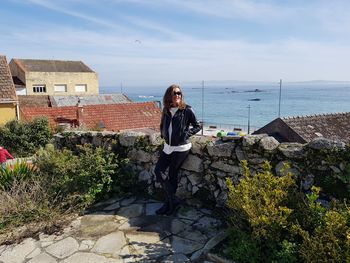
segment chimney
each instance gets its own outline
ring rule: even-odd
[[[78,102],[76,106],[77,106],[77,123],[78,127],[82,126],[83,124],[83,105],[80,104],[80,99],[78,99]]]

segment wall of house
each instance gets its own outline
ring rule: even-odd
[[[8,103],[4,104],[0,104],[0,125],[4,125],[7,122],[16,119],[16,105],[13,103]]]
[[[324,186],[323,191],[338,197],[347,197],[350,192],[350,182],[349,178],[350,166],[349,161],[350,147],[341,142],[318,138],[308,144],[290,143],[280,143],[273,138],[266,135],[249,135],[236,140],[226,142],[208,137],[195,136],[191,138],[193,146],[190,155],[183,165],[180,174],[177,195],[188,200],[199,201],[223,205],[227,199],[226,178],[230,178],[237,184],[243,173],[240,161],[247,160],[251,173],[254,174],[262,170],[264,162],[268,160],[273,168],[273,172],[278,176],[290,171],[297,176],[301,188],[305,191],[309,191],[314,184],[322,185],[322,181],[326,178],[332,182],[332,188]],[[149,135],[139,132],[127,132],[119,134],[110,132],[77,132],[71,133],[59,134],[55,136],[55,143],[58,148],[66,147],[77,150],[76,145],[87,143],[103,147],[111,147],[121,156],[125,155],[129,158],[132,168],[138,175],[139,180],[152,195],[160,186],[156,183],[153,171],[162,147],[162,141],[157,133]],[[286,162],[291,166],[287,169],[283,169]]]
[[[46,84],[46,95],[74,95],[78,94],[83,95],[95,95],[99,94],[99,88],[98,77],[97,73],[91,72],[72,73],[62,72],[30,72],[26,74],[26,78],[25,82],[27,89],[27,95],[43,95],[43,93],[33,93],[33,85],[37,85]],[[67,92],[54,92],[54,84],[67,84]],[[78,84],[87,84],[87,92],[83,92],[77,93],[74,86]]]
[[[26,95],[85,95],[95,95],[99,94],[99,89],[98,74],[94,72],[80,72],[76,73],[66,72],[31,72],[25,73],[12,59],[9,64],[12,76],[16,76],[26,85],[27,91]],[[33,85],[40,85],[45,83],[46,87],[46,93],[33,93]],[[54,92],[54,84],[67,84],[67,92]],[[87,92],[75,92],[75,84],[87,84]]]
[[[15,60],[11,60],[9,64],[10,69],[12,77],[13,76],[17,76],[24,84],[25,82],[25,74],[24,70],[17,65],[14,61]]]

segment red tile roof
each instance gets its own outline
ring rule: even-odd
[[[105,128],[106,130],[113,131],[118,131],[127,129],[148,128],[159,129],[161,110],[156,104],[155,102],[144,102],[142,103],[110,104],[102,105],[87,105],[83,107],[83,124],[88,128],[96,129],[101,123]],[[36,117],[43,116],[48,117],[51,126],[55,126],[60,122],[68,122],[72,124],[77,124],[77,118],[78,106],[69,106],[67,107],[57,107],[53,108],[37,107],[22,107],[21,112],[24,119],[29,121]]]
[[[9,102],[17,101],[17,97],[14,84],[12,78],[8,64],[5,56],[0,56],[0,102],[4,103]]]

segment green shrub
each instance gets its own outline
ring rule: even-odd
[[[127,160],[120,160],[116,155],[109,151],[98,148],[94,149],[91,145],[78,146],[79,155],[75,155],[72,151],[65,149],[59,151],[54,149],[52,145],[48,145],[45,149],[40,150],[37,154],[35,163],[39,169],[41,175],[47,182],[51,195],[55,197],[55,201],[65,208],[84,207],[94,202],[113,194],[120,195],[131,189],[136,179],[133,174],[121,173]]]
[[[55,210],[49,201],[45,187],[40,180],[41,179],[37,177],[26,180],[12,180],[11,188],[6,191],[0,189],[0,199],[2,203],[0,207],[0,233],[5,231],[10,228],[20,226],[27,223],[31,223],[43,221],[54,216]]]
[[[350,213],[342,213],[338,211],[326,211],[324,219],[324,225],[317,227],[312,233],[299,229],[303,239],[300,249],[300,255],[304,262],[350,262],[350,234],[349,223],[345,222],[350,218]]]
[[[296,262],[296,253],[292,244],[284,239],[288,232],[289,221],[288,220],[293,211],[287,206],[289,194],[296,187],[293,175],[289,172],[285,176],[277,177],[272,174],[270,164],[265,162],[262,172],[258,172],[254,175],[251,174],[246,161],[242,161],[243,175],[238,185],[234,185],[231,179],[227,179],[228,193],[228,200],[227,204],[232,213],[231,222],[231,230],[235,234],[230,237],[230,244],[229,253],[232,258],[240,262]],[[289,168],[285,165],[285,169]]]
[[[273,175],[269,164],[265,163],[264,170],[255,175],[251,175],[246,162],[242,162],[244,175],[236,187],[231,180],[227,180],[228,190],[228,206],[232,212],[230,229],[231,233],[227,251],[228,255],[239,262],[350,262],[350,209],[346,201],[342,204],[334,199],[329,206],[322,206],[319,200],[320,188],[312,187],[312,192],[307,194],[297,191],[292,174],[288,173],[284,176],[278,177]]]
[[[33,166],[24,161],[19,161],[11,165],[7,165],[5,169],[0,169],[0,199],[1,203],[0,210],[0,232],[4,232],[10,228],[19,226],[28,223],[38,222],[46,220],[56,214],[55,210],[51,204],[50,204],[46,187],[42,180],[38,175],[37,169]]]
[[[7,231],[12,228],[15,228],[24,224],[31,223],[36,223],[49,220],[57,215],[58,211],[50,202],[46,186],[40,177],[35,166],[24,161],[18,161],[13,164],[8,164],[5,169],[0,169],[0,233]]]
[[[307,195],[309,214],[313,223],[312,227],[307,228],[302,224],[297,223],[293,225],[292,230],[303,238],[300,246],[300,256],[304,262],[350,262],[350,208],[345,204],[339,204],[335,199],[329,208],[322,207],[317,200],[320,189],[316,187],[312,187],[312,193]]]
[[[43,146],[48,143],[51,137],[51,133],[48,121],[46,118],[38,118],[30,122],[23,122],[15,120],[7,123],[2,127],[0,127],[0,144],[6,147],[10,152],[19,156],[26,156],[34,154],[37,149],[41,146]]]
[[[227,250],[227,254],[232,258],[238,262],[243,263],[250,263],[261,262],[261,253],[260,251],[261,247],[260,240],[257,239],[247,231],[243,231],[233,226],[230,230],[230,237],[228,246]]]
[[[35,167],[28,164],[24,161],[18,161],[11,165],[7,165],[5,169],[0,169],[0,189],[5,191],[9,191],[11,188],[14,181],[21,181],[30,179],[37,175],[36,169]]]
[[[286,206],[289,190],[296,185],[293,176],[290,172],[281,177],[277,177],[272,174],[270,164],[265,162],[263,172],[258,172],[255,176],[251,175],[246,161],[242,161],[244,175],[239,184],[235,186],[231,180],[227,178],[228,194],[228,206],[234,213],[234,223],[240,222],[248,226],[252,233],[259,238],[272,238],[279,241],[282,233],[281,230],[285,229],[288,225],[288,218],[292,210]]]
[[[34,166],[29,166],[25,163],[15,163],[13,167],[8,167],[4,170],[0,170],[0,233],[14,227],[29,223],[43,224],[47,226],[54,225],[66,215],[77,212],[96,201],[106,198],[112,195],[121,195],[136,189],[136,174],[128,168],[127,159],[120,158],[111,152],[100,148],[95,149],[90,145],[78,146],[79,154],[66,149],[59,151],[55,150],[53,145],[47,144],[45,148],[39,150],[34,159]]]

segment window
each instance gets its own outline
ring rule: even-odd
[[[55,84],[54,87],[54,92],[67,92],[67,85],[65,84]]]
[[[76,84],[75,87],[75,92],[87,92],[87,85],[85,84]]]
[[[46,85],[33,85],[33,92],[36,93],[46,93]]]

